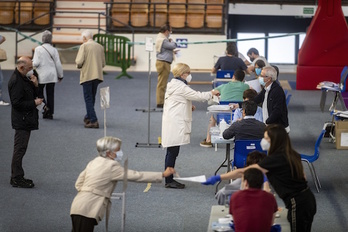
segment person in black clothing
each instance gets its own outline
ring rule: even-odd
[[[226,139],[230,139],[234,137],[235,137],[235,140],[245,140],[262,139],[263,137],[264,132],[265,124],[257,120],[256,120],[254,116],[257,110],[257,105],[255,102],[251,101],[245,101],[242,105],[242,109],[243,119],[234,123],[227,129],[223,132],[223,138]]]
[[[260,84],[264,87],[262,91],[253,99],[258,104],[262,103],[263,119],[264,123],[268,125],[269,124],[279,124],[283,126],[289,134],[290,130],[288,119],[288,112],[286,104],[286,99],[284,91],[282,87],[276,82],[277,78],[276,70],[273,67],[267,66],[262,69],[259,79]]]
[[[268,180],[278,195],[284,202],[285,206],[288,210],[287,218],[290,223],[291,231],[307,232],[311,231],[312,222],[316,213],[316,201],[312,192],[309,188],[305,177],[300,154],[293,149],[288,134],[282,125],[268,125],[265,130],[264,137],[261,142],[261,145],[264,150],[268,150],[268,156],[260,162],[241,169],[237,169],[231,172],[216,176],[210,177],[204,184],[214,184],[219,181],[238,178],[242,176],[245,171],[250,168],[257,168],[267,175]]]
[[[236,45],[232,44],[229,44],[226,49],[226,56],[220,57],[212,69],[211,73],[215,73],[219,70],[235,70],[240,69],[244,71],[247,71],[247,67],[243,61],[242,59],[238,58],[238,54],[237,56],[234,55],[239,53],[238,52]]]
[[[38,130],[38,111],[36,107],[42,103],[43,99],[37,98],[38,94],[38,78],[34,74],[31,58],[27,57],[21,57],[17,62],[17,66],[8,83],[8,90],[10,97],[12,109],[11,114],[12,127],[15,131],[14,142],[14,148],[12,160],[10,184],[14,187],[31,188],[35,186],[32,180],[24,178],[24,171],[22,165],[22,161],[27,149],[30,136],[32,130]]]

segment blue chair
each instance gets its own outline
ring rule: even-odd
[[[213,82],[213,88],[215,88],[219,86],[220,85],[228,83],[228,81],[228,79],[231,80],[233,76],[234,72],[234,70],[219,70],[218,72],[217,70],[216,77]],[[221,80],[223,81],[220,81],[219,82],[219,78]],[[222,80],[227,80],[227,81],[224,81]]]
[[[234,110],[233,109],[232,114],[230,113],[217,113],[216,117],[216,121],[218,125],[219,123],[223,118],[228,124],[232,124],[231,123],[233,119],[233,114]],[[229,105],[231,103],[238,103],[238,104],[242,102],[239,101],[221,101],[220,100],[219,105]]]
[[[325,123],[323,128],[315,144],[315,150],[313,155],[310,155],[300,154],[301,158],[302,161],[307,163],[313,179],[317,192],[319,192],[319,188],[321,188],[321,185],[318,177],[315,170],[313,163],[315,161],[319,158],[319,153],[320,155],[319,149],[322,139],[323,138],[326,131],[326,127],[328,123]]]
[[[233,171],[234,167],[238,168],[242,168],[245,167],[248,154],[253,151],[256,150],[266,153],[268,151],[263,151],[260,144],[261,140],[262,139],[258,140],[236,140],[235,142],[234,153],[234,157],[232,161],[231,160],[232,169]]]
[[[292,94],[288,94],[286,97],[286,105],[288,106],[289,103],[291,98]]]

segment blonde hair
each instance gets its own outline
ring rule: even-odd
[[[188,73],[190,72],[190,68],[187,64],[181,63],[177,63],[179,64],[176,64],[172,70],[172,72],[175,78],[176,77],[181,77],[184,73]]]
[[[106,153],[114,150],[121,147],[122,142],[119,138],[107,136],[108,137],[105,137],[98,139],[96,143],[97,147],[97,150],[99,154],[99,156],[106,157]]]

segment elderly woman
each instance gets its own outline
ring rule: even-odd
[[[220,93],[216,90],[205,92],[201,92],[193,90],[187,85],[192,79],[190,72],[190,68],[187,64],[179,63],[175,65],[172,71],[174,78],[168,83],[165,97],[162,120],[162,147],[167,148],[165,160],[165,168],[172,167],[174,168],[176,159],[179,153],[180,145],[190,144],[190,140],[192,116],[192,111],[196,108],[192,105],[192,101],[207,101],[212,98],[213,95]],[[183,189],[185,185],[173,180],[173,175],[165,178],[165,188],[172,188]]]
[[[39,75],[39,97],[45,99],[44,101],[46,105],[43,114],[43,118],[48,119],[53,119],[54,109],[54,91],[55,83],[63,79],[63,71],[58,52],[56,48],[51,45],[52,41],[52,35],[50,31],[47,30],[42,33],[42,45],[35,48],[33,60],[33,65]],[[46,100],[44,97],[44,89],[46,86]]]
[[[89,162],[86,168],[80,174],[76,182],[75,186],[78,192],[72,203],[70,214],[71,214],[73,228],[73,232],[89,232],[94,230],[94,226],[98,224],[102,219],[106,210],[108,215],[111,203],[110,201],[110,197],[115,188],[118,181],[123,180],[124,176],[124,169],[120,164],[123,154],[121,147],[122,142],[120,139],[113,137],[103,137],[97,141],[97,148],[99,156]],[[131,170],[128,170],[127,177],[129,181],[140,182],[161,182],[163,177],[167,177],[176,171],[172,168],[168,168],[163,172],[139,172]]]

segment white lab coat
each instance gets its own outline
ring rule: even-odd
[[[167,88],[165,95],[165,99],[164,103],[162,121],[162,146],[167,147],[178,146],[190,143],[190,139],[192,119],[192,101],[206,101],[212,98],[212,94],[210,91],[206,92],[201,92],[193,90],[182,81],[174,78],[168,83]]]

